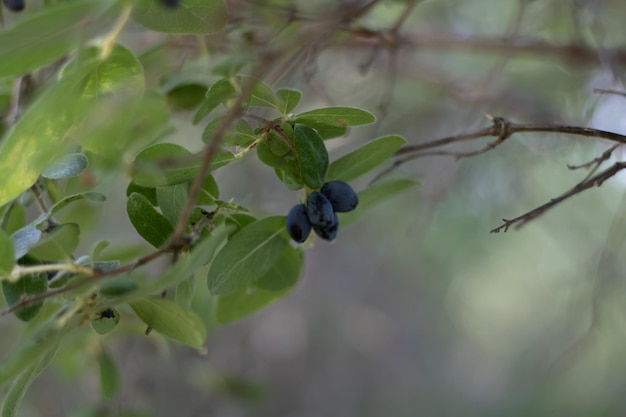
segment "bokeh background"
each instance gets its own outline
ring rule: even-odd
[[[283,416],[287,417],[540,416],[622,416],[626,414],[626,292],[625,271],[626,205],[623,175],[566,201],[520,230],[489,234],[505,218],[513,218],[561,194],[584,178],[588,171],[566,168],[595,158],[612,145],[606,141],[555,134],[516,134],[501,146],[480,156],[458,160],[447,156],[416,159],[386,176],[418,179],[421,185],[379,204],[351,226],[342,228],[336,242],[318,242],[306,252],[305,273],[291,294],[253,315],[224,327],[217,325],[211,315],[211,300],[202,284],[193,303],[211,329],[204,355],[153,334],[141,337],[142,324],[123,308],[121,326],[110,334],[96,337],[87,329],[66,341],[53,366],[34,383],[20,411],[20,416]],[[623,90],[626,2],[620,0],[433,0],[429,1],[380,1],[347,31],[337,30],[308,57],[302,57],[272,85],[299,88],[305,95],[298,111],[332,104],[362,107],[379,115],[377,125],[353,129],[348,137],[328,142],[332,160],[382,134],[397,133],[416,144],[489,126],[485,114],[500,115],[518,123],[548,122],[626,132],[626,97],[594,93],[594,88]],[[210,54],[198,56],[196,38],[172,38],[168,49],[151,50],[164,39],[132,23],[123,33],[122,42],[136,50],[146,67],[149,87],[159,89],[176,70],[196,74],[200,84],[216,80],[206,69],[229,53],[254,54],[266,38],[276,42],[318,30],[335,9],[368,2],[230,1],[231,22],[224,32],[202,39]],[[286,213],[300,196],[285,189],[270,170],[252,156],[215,173],[224,200],[231,198],[261,215]],[[97,218],[83,220],[96,230],[95,238],[120,242],[129,259],[142,250],[124,211],[126,177],[99,185],[112,194]],[[118,366],[121,388],[111,400],[102,399],[94,354],[105,348]],[[192,126],[190,111],[177,111],[172,120],[175,130],[166,139],[200,150],[202,126]],[[9,348],[20,327],[13,317],[0,320],[1,350]],[[397,34],[403,41],[378,48],[371,39],[392,29],[403,15]],[[449,148],[458,151],[483,147],[489,138]],[[377,33],[368,41],[353,34],[362,27]],[[372,176],[354,182],[356,190],[366,187]],[[81,206],[62,214],[77,217]],[[623,157],[619,148],[607,164]]]

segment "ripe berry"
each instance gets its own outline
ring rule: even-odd
[[[311,224],[307,215],[307,207],[303,204],[298,204],[291,208],[287,216],[286,222],[287,230],[291,238],[298,243],[304,242],[308,237],[311,231]]]
[[[313,226],[315,233],[321,238],[326,240],[331,241],[335,239],[337,235],[339,225],[337,216],[333,212],[333,221],[330,225],[325,227],[317,226]]]
[[[5,7],[12,11],[17,12],[21,11],[25,8],[25,4],[24,0],[3,0]]]
[[[331,202],[322,194],[320,192],[314,191],[309,196],[307,200],[307,211],[308,217],[312,225],[324,228],[330,227],[335,221],[336,217]]]
[[[331,203],[335,212],[348,212],[354,210],[358,204],[358,197],[350,185],[342,181],[336,180],[325,183],[321,189],[321,192]]]

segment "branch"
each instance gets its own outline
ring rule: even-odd
[[[588,179],[584,180],[562,195],[520,216],[510,220],[503,219],[504,224],[489,231],[492,233],[506,232],[513,224],[518,229],[530,221],[538,217],[556,205],[567,199],[588,189],[594,187],[599,187],[607,180],[615,175],[620,171],[626,168],[626,162],[617,162],[611,167]]]

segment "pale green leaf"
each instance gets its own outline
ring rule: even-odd
[[[288,244],[285,234],[285,216],[273,216],[251,223],[235,234],[219,253],[210,268],[207,279],[209,289],[213,295],[222,295],[242,290],[266,274],[275,264]]]
[[[276,95],[282,100],[282,105],[279,109],[283,115],[286,115],[293,111],[300,101],[302,97],[302,94],[299,90],[283,88],[276,91]]]
[[[60,342],[53,344],[32,364],[17,377],[4,399],[0,413],[1,417],[12,417],[16,416],[20,404],[28,389],[36,377],[44,371],[50,364],[56,355]]]
[[[224,0],[181,0],[179,6],[175,8],[165,8],[160,3],[153,0],[138,0],[134,9],[133,16],[135,20],[150,29],[160,32],[180,34],[205,34],[217,32],[225,25],[227,16],[227,8]]]
[[[42,171],[41,175],[46,178],[53,179],[59,179],[77,176],[88,166],[88,160],[85,155],[78,153],[72,153],[64,156],[45,167]]]
[[[362,109],[349,107],[330,107],[317,109],[298,114],[295,118],[295,123],[303,123],[315,128],[317,124],[334,126],[339,127],[343,127],[361,125],[374,123],[376,119],[374,115]]]
[[[80,0],[56,4],[52,7],[46,7],[8,29],[0,32],[0,78],[23,75],[47,64],[67,54],[81,45],[88,39],[99,32],[103,27],[100,19],[96,18],[115,3],[111,0]]]
[[[198,348],[202,347],[206,338],[206,330],[202,321],[194,312],[177,304],[170,300],[159,297],[151,297],[130,303],[130,305],[138,316],[149,326],[156,331],[175,340],[193,347]]]
[[[149,243],[155,247],[158,248],[164,245],[174,231],[172,226],[168,220],[162,214],[157,212],[150,203],[143,195],[136,193],[132,193],[127,201],[127,213],[131,222],[140,236],[144,238]]]
[[[188,198],[188,183],[181,183],[168,186],[158,187],[156,190],[157,202],[163,214],[173,226],[175,226],[183,210]]]
[[[341,180],[346,182],[356,178],[372,170],[387,161],[402,145],[406,144],[406,140],[400,136],[393,135],[379,138],[340,158],[332,163],[329,168],[327,176],[327,180]]]

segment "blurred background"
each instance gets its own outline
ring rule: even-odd
[[[620,175],[563,203],[521,229],[492,235],[489,230],[558,196],[582,180],[589,171],[566,168],[592,160],[612,145],[607,141],[556,134],[516,134],[500,147],[475,157],[458,160],[448,156],[415,159],[385,176],[416,178],[421,185],[376,206],[331,243],[320,241],[307,251],[303,278],[290,294],[252,316],[223,327],[213,322],[211,299],[201,284],[194,303],[211,329],[204,355],[156,335],[140,336],[142,325],[129,310],[122,310],[122,323],[113,333],[96,337],[87,329],[66,342],[51,368],[32,385],[20,412],[22,416],[283,416],[287,417],[538,416],[626,416],[626,282],[624,177]],[[519,123],[558,123],[626,133],[626,97],[594,93],[594,88],[623,90],[626,2],[619,0],[477,0],[379,1],[345,30],[322,31],[334,14],[369,1],[229,1],[230,24],[223,32],[201,39],[209,54],[198,54],[196,37],[169,38],[168,48],[153,49],[165,38],[130,23],[121,40],[137,52],[145,66],[148,88],[158,89],[172,81],[168,73],[194,74],[196,84],[206,86],[217,78],[206,70],[233,51],[253,59],[259,48],[297,38],[304,43],[285,53],[295,57],[292,67],[267,82],[304,91],[298,111],[329,105],[357,106],[373,112],[379,117],[377,125],[353,128],[348,137],[328,141],[332,160],[383,134],[400,134],[415,144],[491,126],[484,114],[499,115]],[[285,214],[301,195],[289,191],[252,155],[215,173],[224,200],[232,199],[261,215]],[[131,251],[139,243],[123,209],[128,178],[118,178],[100,186],[119,191],[92,222],[95,238],[123,242]],[[102,400],[93,353],[105,348],[118,366],[121,387],[112,400]],[[202,126],[191,125],[192,112],[181,109],[173,114],[174,131],[165,139],[199,151]],[[15,335],[18,321],[12,317],[0,321],[2,334]],[[450,147],[455,151],[478,149],[489,142],[488,138]],[[356,190],[366,187],[372,176],[354,182]],[[606,165],[623,157],[618,148]]]

